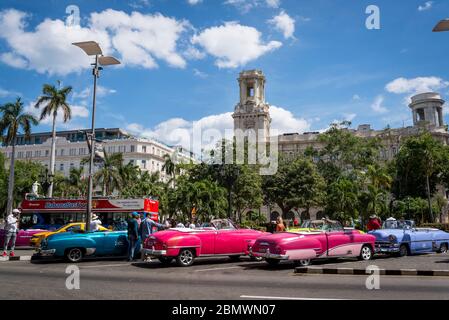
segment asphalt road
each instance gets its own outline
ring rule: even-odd
[[[159,262],[143,263],[130,263],[119,260],[101,260],[84,262],[76,265],[80,270],[80,290],[70,290],[66,289],[66,268],[71,264],[63,263],[31,263],[27,261],[5,262],[0,264],[0,299],[173,299],[177,300],[200,299],[296,299],[300,300],[321,299],[449,299],[449,277],[380,276],[380,290],[367,290],[365,284],[367,276],[337,275],[294,275],[293,264],[283,263],[276,267],[270,267],[263,262],[257,263],[243,259],[239,262],[231,262],[226,258],[214,258],[212,259],[200,259],[191,268],[182,268],[174,266],[162,267]],[[413,259],[427,258],[429,262],[440,257],[434,256],[425,257],[408,257],[406,263],[413,264]],[[358,263],[344,261],[340,263]]]

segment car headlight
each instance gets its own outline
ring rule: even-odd
[[[394,235],[389,235],[388,240],[391,242],[396,242],[397,241],[397,237]]]

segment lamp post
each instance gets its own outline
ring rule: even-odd
[[[88,185],[86,215],[86,224],[85,228],[86,232],[90,232],[90,228],[92,209],[93,176],[93,172],[95,149],[95,118],[96,102],[97,80],[99,78],[100,72],[103,68],[98,65],[104,66],[120,64],[120,61],[113,57],[107,56],[103,56],[102,51],[98,43],[94,41],[88,41],[86,42],[71,43],[80,48],[89,56],[95,56],[95,61],[93,64],[93,71],[92,71],[94,79],[93,99],[92,114],[92,122],[90,140],[90,159],[89,164]]]
[[[47,195],[48,190],[53,181],[53,179],[54,175],[50,174],[49,173],[49,169],[47,168],[46,167],[45,172],[41,172],[41,173],[39,176],[39,181],[41,186],[43,190],[44,195]]]

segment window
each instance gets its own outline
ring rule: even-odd
[[[73,169],[74,167],[74,163],[70,163],[70,169]]]
[[[79,155],[85,155],[86,153],[86,149],[84,148],[79,148]]]
[[[25,154],[26,158],[31,158],[32,156],[32,151],[26,151],[26,156]]]
[[[71,150],[70,148],[69,154],[70,152],[70,156],[75,156],[76,154],[76,149],[72,148]]]
[[[45,150],[45,156],[48,157],[49,155],[49,150]]]
[[[59,167],[60,171],[64,171],[64,165],[62,162]]]
[[[40,150],[36,150],[35,153],[35,157],[41,157],[41,151]]]
[[[146,161],[147,160],[142,160],[142,168],[145,169],[147,168]]]
[[[425,119],[425,114],[424,109],[417,109],[418,121],[424,121]]]
[[[156,148],[152,147],[152,154],[155,154],[155,149]]]
[[[60,156],[64,156],[64,149],[61,149],[60,152]]]
[[[23,152],[18,152],[17,158],[23,158]]]
[[[130,148],[130,152],[133,152],[131,153],[135,152],[135,145],[131,145]]]
[[[126,146],[119,146],[119,152],[124,153],[126,152]]]
[[[147,151],[146,146],[142,146],[142,153],[146,153]]]
[[[135,162],[132,158],[130,161],[129,159],[129,164],[134,165],[134,161]]]

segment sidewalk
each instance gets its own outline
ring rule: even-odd
[[[307,273],[310,274],[340,274],[363,275],[367,275],[367,267],[374,266],[378,268],[381,275],[394,275],[417,276],[444,276],[449,277],[449,255],[441,254],[428,254],[424,255],[409,256],[400,258],[386,256],[382,257],[378,256],[369,261],[340,260],[335,263],[316,262],[309,267],[299,267],[295,268],[295,274],[301,274]]]
[[[15,261],[29,261],[31,260],[31,256],[35,253],[35,249],[29,248],[16,248],[14,252],[15,253],[15,257],[11,257],[7,256],[8,257],[1,257],[0,255],[0,262]],[[3,252],[1,250],[0,254]],[[9,255],[10,251],[8,251]]]

